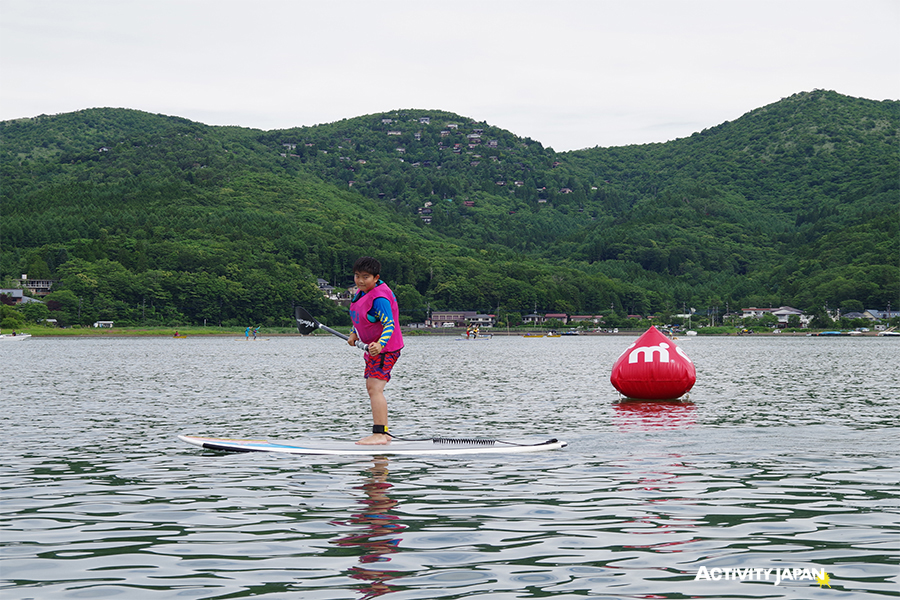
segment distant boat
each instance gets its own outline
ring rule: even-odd
[[[876,335],[883,337],[896,337],[900,336],[900,332],[896,331],[896,327],[892,327],[888,329],[880,332]]]
[[[523,335],[523,337],[530,338],[543,338],[545,334],[541,333],[527,333]]]
[[[476,336],[466,337],[462,337],[454,338],[458,341],[467,341],[490,340],[494,334],[479,334]]]
[[[4,334],[0,335],[0,339],[7,341],[22,341],[31,337],[31,334],[23,333],[18,334]]]

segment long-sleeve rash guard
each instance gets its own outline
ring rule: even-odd
[[[389,299],[379,297],[374,300],[372,308],[366,315],[367,320],[372,323],[381,322],[383,329],[378,341],[384,347],[390,339],[394,332],[395,326]],[[353,301],[356,301],[365,294],[361,292],[356,295]],[[380,281],[378,285],[384,284]],[[354,326],[353,331],[356,333]]]

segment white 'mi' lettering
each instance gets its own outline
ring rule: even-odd
[[[636,348],[630,353],[628,362],[630,364],[638,362],[638,355],[643,354],[645,363],[654,361],[654,358],[657,352],[659,353],[659,361],[662,363],[669,363],[669,353],[668,349],[669,345],[662,341],[658,346],[648,346]]]

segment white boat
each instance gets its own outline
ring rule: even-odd
[[[900,331],[896,331],[895,327],[891,327],[891,328],[884,331],[877,332],[877,336],[887,337],[900,336]]]
[[[7,341],[22,341],[31,337],[31,334],[23,333],[18,334],[4,334],[0,335],[0,340]]]

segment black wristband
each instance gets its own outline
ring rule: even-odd
[[[373,425],[372,430],[373,434],[388,434],[389,436],[388,427],[384,425]]]

